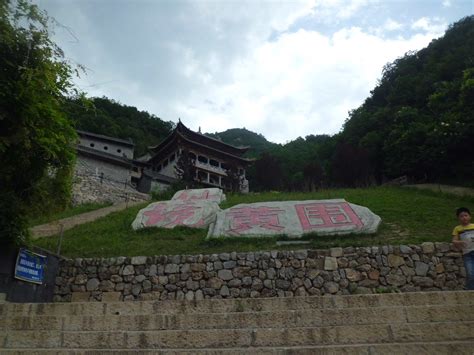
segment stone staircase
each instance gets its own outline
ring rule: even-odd
[[[90,354],[139,352],[144,353],[173,354],[181,353],[196,354],[231,354],[248,353],[273,354],[474,354],[474,292],[470,291],[381,294],[338,296],[243,299],[218,299],[195,301],[91,302],[85,303],[18,304],[8,303],[0,304],[0,353],[36,353],[52,354],[65,353]]]

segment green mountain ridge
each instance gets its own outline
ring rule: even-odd
[[[204,134],[212,138],[220,140],[223,142],[237,147],[246,146],[251,147],[246,154],[247,157],[251,157],[255,158],[259,156],[263,153],[268,151],[278,146],[278,144],[269,141],[261,134],[256,133],[245,128],[232,128],[222,132],[208,133]]]

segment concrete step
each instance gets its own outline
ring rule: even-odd
[[[222,348],[204,349],[174,349],[170,350],[150,349],[140,349],[140,354],[176,355],[183,354],[216,355],[214,354],[234,355],[254,353],[265,355],[292,355],[347,354],[356,355],[379,354],[402,355],[412,354],[423,355],[443,354],[472,355],[472,350],[474,347],[474,341],[452,341],[448,342],[421,342],[401,344],[396,343],[374,344],[340,345],[307,346],[289,347],[279,347],[267,348],[259,347],[226,349]],[[43,349],[31,348],[29,349],[9,349],[1,352],[4,354],[53,354],[98,355],[110,353],[122,355],[133,355],[137,353],[136,351],[124,349],[98,349],[94,348],[84,349],[70,349],[66,350],[56,349]]]
[[[207,299],[199,301],[153,301],[131,302],[114,302],[108,303],[104,302],[29,304],[16,304],[10,303],[0,304],[0,317],[3,318],[15,315],[31,316],[36,315],[64,316],[81,315],[86,316],[109,315],[140,315],[163,314],[202,313],[263,312],[272,312],[280,310],[301,310],[382,307],[428,305],[450,305],[465,304],[474,305],[474,291],[446,291],[444,292],[427,292],[357,295],[340,296],[273,298],[239,299]]]
[[[30,317],[24,316],[16,316],[0,319],[0,331],[13,330],[96,331],[128,331],[139,330],[143,331],[160,330],[225,329],[244,329],[267,328],[273,327],[277,324],[284,324],[286,328],[352,325],[387,324],[388,320],[390,324],[403,323],[474,321],[474,312],[465,310],[472,309],[471,305],[462,304],[453,306],[418,306],[394,307],[358,308],[301,310],[265,312],[252,312],[175,314],[124,315],[84,316],[60,316],[38,315]]]
[[[464,322],[402,323],[367,325],[335,326],[287,328],[276,323],[274,328],[241,329],[164,330],[158,331],[63,331],[9,330],[0,334],[0,343],[6,349],[38,348],[44,349],[174,349],[242,348],[257,347],[290,347],[336,345],[399,343],[453,341],[474,341],[474,321]]]

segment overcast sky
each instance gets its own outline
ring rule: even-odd
[[[443,34],[448,25],[474,12],[474,0],[346,0],[284,1],[204,1],[44,0],[35,1],[63,26],[55,26],[55,39],[69,59],[86,67],[88,72],[75,82],[90,96],[105,96],[149,112],[165,120],[176,121],[180,118],[189,128],[212,132],[238,127],[243,127],[262,134],[272,141],[283,143],[308,134],[333,134],[340,130],[348,111],[359,106],[377,83],[384,65],[411,50],[421,49]]]

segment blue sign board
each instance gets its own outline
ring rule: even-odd
[[[41,255],[22,248],[21,248],[18,254],[17,260],[15,268],[15,278],[25,281],[40,284],[42,284],[44,274],[44,270],[46,263],[46,256]]]

